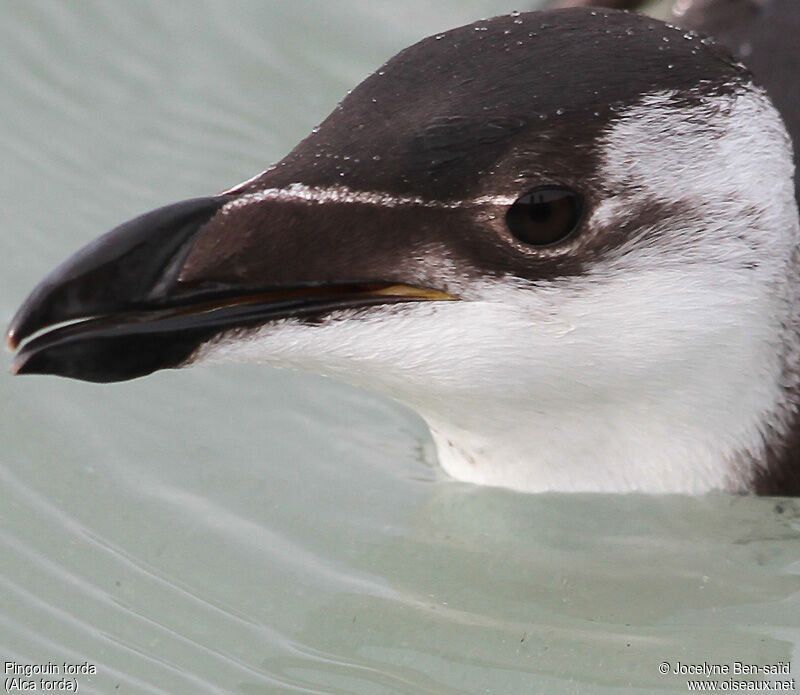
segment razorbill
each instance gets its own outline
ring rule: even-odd
[[[712,41],[685,29],[627,12],[575,8],[498,17],[432,36],[399,53],[353,90],[319,126],[277,165],[222,194],[175,203],[127,222],[85,247],[49,274],[22,305],[8,329],[9,345],[20,348],[11,370],[107,382],[137,378],[159,369],[236,360],[310,370],[388,395],[418,411],[430,426],[441,464],[456,479],[525,490],[800,493],[800,381],[798,221],[791,142],[778,111],[744,66]]]

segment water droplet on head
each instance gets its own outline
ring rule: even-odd
[[[444,34],[439,33],[441,34],[436,34],[434,38],[436,39],[434,40],[441,40],[444,36]]]
[[[556,111],[556,115],[560,115],[559,116],[564,114],[564,109],[562,108],[558,108]]]
[[[521,25],[523,22],[523,20],[518,18],[519,19],[515,19],[513,23],[519,25]]]
[[[374,155],[372,158],[373,161],[379,161],[381,160],[381,156],[379,155]]]

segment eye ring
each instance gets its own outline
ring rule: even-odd
[[[535,187],[519,197],[506,213],[506,224],[511,234],[519,241],[527,245],[541,248],[554,246],[571,237],[578,228],[583,216],[583,200],[578,193],[564,186],[553,185]]]

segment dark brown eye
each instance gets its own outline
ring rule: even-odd
[[[512,235],[522,242],[534,246],[549,246],[564,240],[574,232],[580,222],[582,210],[582,202],[580,196],[572,190],[557,186],[544,186],[533,189],[519,198],[506,213],[506,223]]]

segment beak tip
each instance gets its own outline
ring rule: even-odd
[[[17,332],[13,328],[8,330],[6,337],[6,341],[5,345],[7,352],[15,352],[19,345],[20,340]]]
[[[35,290],[20,307],[12,318],[7,327],[5,337],[5,346],[7,351],[11,352],[15,352],[23,341],[38,330],[43,324],[38,312],[30,308],[36,305],[36,299],[37,293]]]
[[[23,350],[15,355],[8,369],[9,374],[13,376],[35,373],[47,373],[44,371],[40,371],[42,365],[40,360],[35,359],[35,353],[31,354]]]

